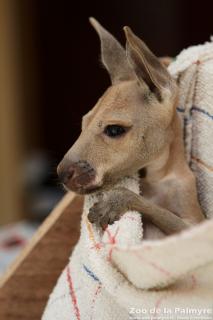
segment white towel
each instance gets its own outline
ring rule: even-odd
[[[43,316],[42,320],[66,320],[70,319],[101,320],[153,319],[159,317],[159,319],[204,319],[208,320],[213,319],[213,220],[208,220],[203,223],[178,234],[158,240],[143,240],[141,214],[134,212],[127,212],[121,219],[110,226],[103,232],[88,222],[87,215],[90,207],[97,199],[97,195],[90,195],[85,197],[85,202],[81,225],[81,235],[68,264],[59,279],[53,292],[50,297]],[[202,206],[208,218],[213,217],[212,196],[213,183],[212,179],[213,159],[213,148],[211,140],[213,136],[213,43],[208,43],[204,45],[193,47],[183,51],[169,68],[172,75],[177,78],[180,88],[180,103],[178,110],[183,120],[183,126],[187,158],[197,178],[199,197]],[[119,183],[139,194],[138,181],[137,177],[123,179],[125,180]]]

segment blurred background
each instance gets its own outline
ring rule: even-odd
[[[203,0],[199,5],[195,1],[177,0],[133,0],[79,1],[63,0],[59,1],[37,0],[0,0],[0,226],[6,225],[0,233],[0,249],[9,246],[20,245],[25,242],[16,234],[21,233],[24,239],[29,237],[38,224],[47,215],[62,196],[63,191],[57,180],[56,173],[56,165],[78,136],[80,132],[81,118],[93,105],[109,84],[108,74],[100,67],[99,56],[99,39],[87,21],[89,16],[94,16],[124,44],[123,25],[129,25],[146,42],[156,55],[161,56],[167,55],[175,57],[183,48],[208,41],[213,30],[212,11],[212,1]],[[12,235],[2,246],[1,241],[1,234],[8,235],[10,229],[12,225]],[[26,221],[18,225],[19,230],[14,233],[14,222]]]

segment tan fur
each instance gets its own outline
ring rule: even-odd
[[[109,87],[91,111],[83,117],[81,134],[76,142],[68,152],[60,165],[60,171],[67,163],[82,160],[86,160],[96,172],[94,186],[102,190],[112,190],[114,183],[125,176],[131,175],[142,168],[146,168],[146,176],[141,181],[143,197],[134,195],[126,189],[109,191],[108,201],[94,206],[89,215],[90,222],[97,222],[102,226],[115,220],[129,208],[142,211],[147,222],[146,237],[153,238],[161,236],[153,225],[168,234],[185,229],[188,225],[202,221],[204,218],[197,199],[196,182],[192,173],[185,160],[181,125],[176,109],[178,97],[178,88],[166,69],[139,38],[134,35],[129,28],[125,29],[127,40],[127,58],[119,51],[119,56],[126,61],[120,61],[120,67],[107,57],[112,54],[115,38],[107,38],[108,32],[94,20],[91,21],[101,36],[103,32],[105,39],[111,43],[110,52],[107,52],[107,46],[103,46],[103,37],[101,37],[102,45],[102,55],[105,64],[111,64],[106,66],[111,75],[113,85]],[[107,137],[104,133],[104,128],[112,123],[128,128],[125,134],[116,138]],[[119,77],[118,72],[124,63],[129,64],[125,69],[125,79]],[[119,50],[124,50],[116,45],[114,55]]]

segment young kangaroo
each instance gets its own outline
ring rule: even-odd
[[[182,230],[205,219],[198,202],[195,178],[184,158],[184,150],[181,123],[176,108],[178,101],[178,87],[163,64],[135,34],[128,27],[124,28],[126,39],[126,51],[111,34],[102,27],[95,19],[91,18],[90,22],[98,33],[101,41],[101,48],[102,62],[110,75],[112,84],[98,101],[94,108],[82,118],[82,131],[78,139],[64,157],[58,167],[58,174],[65,186],[69,189],[81,194],[85,194],[100,190],[108,190],[106,199],[97,203],[91,208],[88,217],[91,223],[95,223],[103,227],[112,223],[128,210],[135,210],[142,213],[145,220],[145,237],[155,239],[157,227],[165,234],[171,234]],[[138,195],[124,188],[117,188],[113,187],[119,179],[139,171],[141,175],[141,183],[142,195]]]

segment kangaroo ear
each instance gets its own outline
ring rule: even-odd
[[[128,63],[125,50],[116,39],[93,18],[92,17],[88,19],[92,25],[97,32],[100,38],[101,44],[101,59],[103,64],[107,70],[110,76],[112,83],[113,84],[117,83],[123,80],[128,80],[133,78],[134,74],[131,68]]]
[[[127,39],[126,46],[127,57],[135,72],[139,80],[144,83],[145,82],[148,87],[156,96],[159,100],[163,100],[163,94],[166,88],[169,89],[172,87],[173,80],[172,79],[166,68],[160,61],[149,49],[143,41],[135,35],[129,27],[124,27],[125,34]]]

